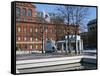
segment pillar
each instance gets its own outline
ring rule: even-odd
[[[81,40],[81,51],[83,51],[83,40]]]
[[[81,40],[79,40],[79,52],[81,55],[81,49],[82,51],[81,44]]]
[[[64,50],[64,46],[62,42],[62,52]]]
[[[71,51],[71,41],[69,41],[69,51],[71,54],[72,49]]]
[[[68,50],[68,41],[66,39],[66,50],[65,50],[67,54]]]
[[[76,40],[76,53],[78,53],[78,40]]]
[[[44,35],[43,33],[42,42],[42,52],[43,54],[45,49],[44,44]]]

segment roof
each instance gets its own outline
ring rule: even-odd
[[[94,19],[88,22],[90,23],[86,24],[88,25],[96,24],[97,23],[97,19]]]
[[[33,4],[31,5],[35,8],[37,7]]]

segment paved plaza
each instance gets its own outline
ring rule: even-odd
[[[96,69],[97,68],[96,64],[97,58],[96,60],[96,55],[93,54],[96,54],[96,51],[90,51],[92,50],[88,51],[90,52],[86,51],[80,54],[75,54],[74,52],[70,53],[67,54],[63,52],[64,53],[45,53],[47,54],[43,53],[44,54],[40,53],[36,53],[24,54],[17,54],[16,57],[16,72],[19,73],[28,73],[35,72],[33,73],[42,72],[52,72],[56,71],[54,72],[61,71],[76,70]],[[83,59],[85,62],[82,62]],[[93,64],[90,64],[91,63]]]

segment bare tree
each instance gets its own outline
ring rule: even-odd
[[[60,13],[60,17],[63,17],[65,21],[65,23],[69,26],[71,24],[75,25],[76,27],[75,32],[74,30],[75,38],[75,43],[76,41],[77,33],[78,31],[77,26],[80,26],[81,28],[81,25],[85,27],[85,26],[81,24],[84,24],[84,19],[86,19],[88,15],[88,8],[87,7],[77,6],[59,6],[61,7],[57,7],[58,13]],[[69,36],[71,33],[70,32],[66,32],[66,34],[68,37],[68,51],[71,52],[70,49],[69,45],[70,39],[69,41]],[[75,48],[75,53],[77,53],[77,51]],[[83,28],[83,27],[82,26],[82,28]],[[65,29],[66,31],[66,28]]]

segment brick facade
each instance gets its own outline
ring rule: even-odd
[[[75,30],[77,30],[77,34],[79,34],[79,26],[71,25],[67,25],[63,23],[48,23],[43,20],[42,21],[38,19],[41,19],[37,17],[36,14],[36,8],[33,4],[29,3],[16,3],[16,10],[17,8],[20,9],[20,13],[18,17],[16,12],[16,48],[20,48],[22,50],[37,50],[41,51],[42,49],[42,39],[44,34],[44,38],[45,40],[47,39],[52,40],[50,39],[57,41],[57,40],[61,40],[64,39],[65,35],[69,34],[67,33],[71,34],[75,34]],[[26,13],[25,11],[25,16],[22,15],[22,9],[25,9]],[[30,15],[32,16],[28,16],[29,9],[30,9],[32,14]],[[17,10],[16,11],[17,13]]]

